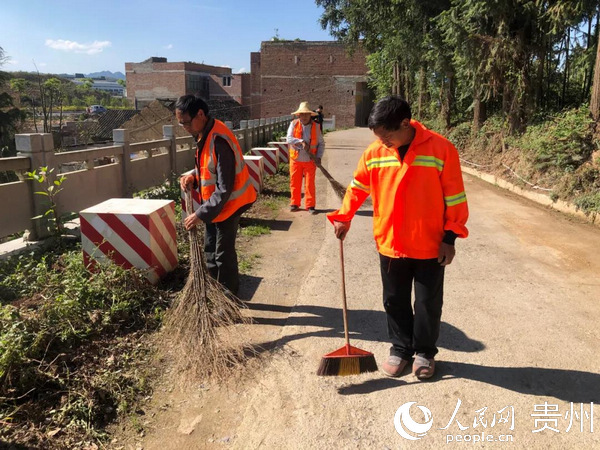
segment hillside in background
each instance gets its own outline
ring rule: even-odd
[[[97,72],[86,74],[86,77],[93,78],[98,78],[103,76],[107,78],[107,79],[110,78],[121,79],[125,80],[125,76],[122,72],[118,71],[113,73],[114,72],[106,71],[99,71],[101,72]]]

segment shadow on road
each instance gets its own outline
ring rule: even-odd
[[[287,231],[291,228],[292,221],[288,220],[273,220],[257,218],[250,218],[242,217],[240,220],[240,227],[257,226],[262,226],[267,227],[272,230],[281,231]]]
[[[496,367],[457,362],[437,361],[435,376],[429,382],[440,382],[458,378],[471,380],[496,386],[526,395],[553,397],[567,402],[582,403],[600,403],[600,374],[582,371],[533,367]],[[335,348],[343,344],[344,335],[341,310],[336,308],[297,305],[292,307],[254,303],[247,304],[256,322],[260,324],[277,326],[322,327],[317,331],[286,335],[276,340],[259,344],[256,348],[257,353],[280,348],[289,342],[310,337],[333,338],[340,341],[330,347]],[[351,310],[349,316],[350,338],[368,341],[383,342],[387,341],[385,312],[381,311],[363,310]],[[446,322],[442,322],[438,346],[454,351],[465,352],[477,352],[485,349],[484,343],[470,338],[461,330]],[[382,378],[372,379],[361,383],[347,385],[338,389],[339,394],[344,395],[366,394],[386,389],[423,382],[407,374],[399,379]],[[268,311],[294,314],[284,318],[260,318],[260,311]]]
[[[459,378],[472,380],[492,385],[523,394],[537,396],[549,396],[566,402],[581,403],[600,402],[600,395],[598,388],[600,384],[600,374],[580,371],[534,367],[499,367],[483,366],[465,363],[438,361],[436,365],[436,374],[430,382],[439,382]],[[376,379],[357,384],[348,385],[338,389],[338,393],[342,395],[349,395],[364,394],[400,386],[421,383],[408,374],[402,378],[396,379]]]
[[[260,325],[287,326],[300,326],[321,327],[325,329],[310,334],[314,336],[343,339],[344,335],[342,315],[341,309],[326,307],[297,305],[293,307],[289,306],[271,305],[250,302],[246,305],[253,313],[253,320]],[[348,313],[350,335],[351,339],[359,339],[368,341],[383,342],[387,341],[387,332],[386,317],[384,311],[362,310],[353,310]],[[461,330],[446,322],[442,322],[438,347],[461,352],[477,352],[483,350],[486,346],[481,342],[470,338]],[[265,311],[289,313],[293,310],[293,316],[278,318],[270,318],[260,317],[260,312]],[[286,342],[304,337],[306,335],[292,335],[281,339],[287,339]]]

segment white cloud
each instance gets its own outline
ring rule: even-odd
[[[84,53],[90,55],[96,54],[102,52],[107,47],[111,46],[111,41],[96,41],[86,44],[80,44],[78,42],[60,39],[56,40],[46,38],[45,45],[53,49],[77,53]]]
[[[247,71],[248,70],[244,67],[240,68],[236,73],[246,73]]]
[[[169,50],[173,48],[173,45],[172,44],[168,44],[168,45],[162,47],[165,49]]]
[[[18,60],[8,59],[6,62],[7,64],[12,65],[18,65],[19,63],[19,61]]]

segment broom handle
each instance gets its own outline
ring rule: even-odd
[[[311,153],[310,152],[305,150],[305,154],[306,152],[313,163],[314,162],[316,165],[321,171],[326,178],[331,182],[336,182],[336,181],[333,177],[317,160],[316,156]]]
[[[345,279],[344,259],[343,244],[343,240],[339,238],[340,251],[341,273],[342,301],[343,299],[343,318],[345,338],[346,347],[350,347],[349,338],[348,328],[347,311],[347,303],[346,298]]]

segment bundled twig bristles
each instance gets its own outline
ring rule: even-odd
[[[343,200],[346,192],[346,187],[345,187],[331,176],[331,175],[321,164],[317,163],[317,167],[321,170],[323,174],[328,180],[333,190],[340,200]]]
[[[346,192],[346,187],[336,180],[333,177],[317,160],[315,156],[309,152],[306,152],[309,156],[311,160],[315,163],[329,182],[333,190],[340,200],[343,200]]]
[[[186,283],[172,308],[168,311],[165,323],[170,340],[169,350],[176,364],[188,378],[195,379],[210,376],[220,377],[225,374],[227,369],[243,360],[245,356],[246,345],[239,333],[233,333],[235,323],[247,323],[237,302],[225,293],[222,285],[211,277],[207,268],[204,255],[202,237],[197,226],[188,231],[190,243],[190,272]],[[193,214],[193,207],[190,194],[186,192],[186,209],[189,214]]]

